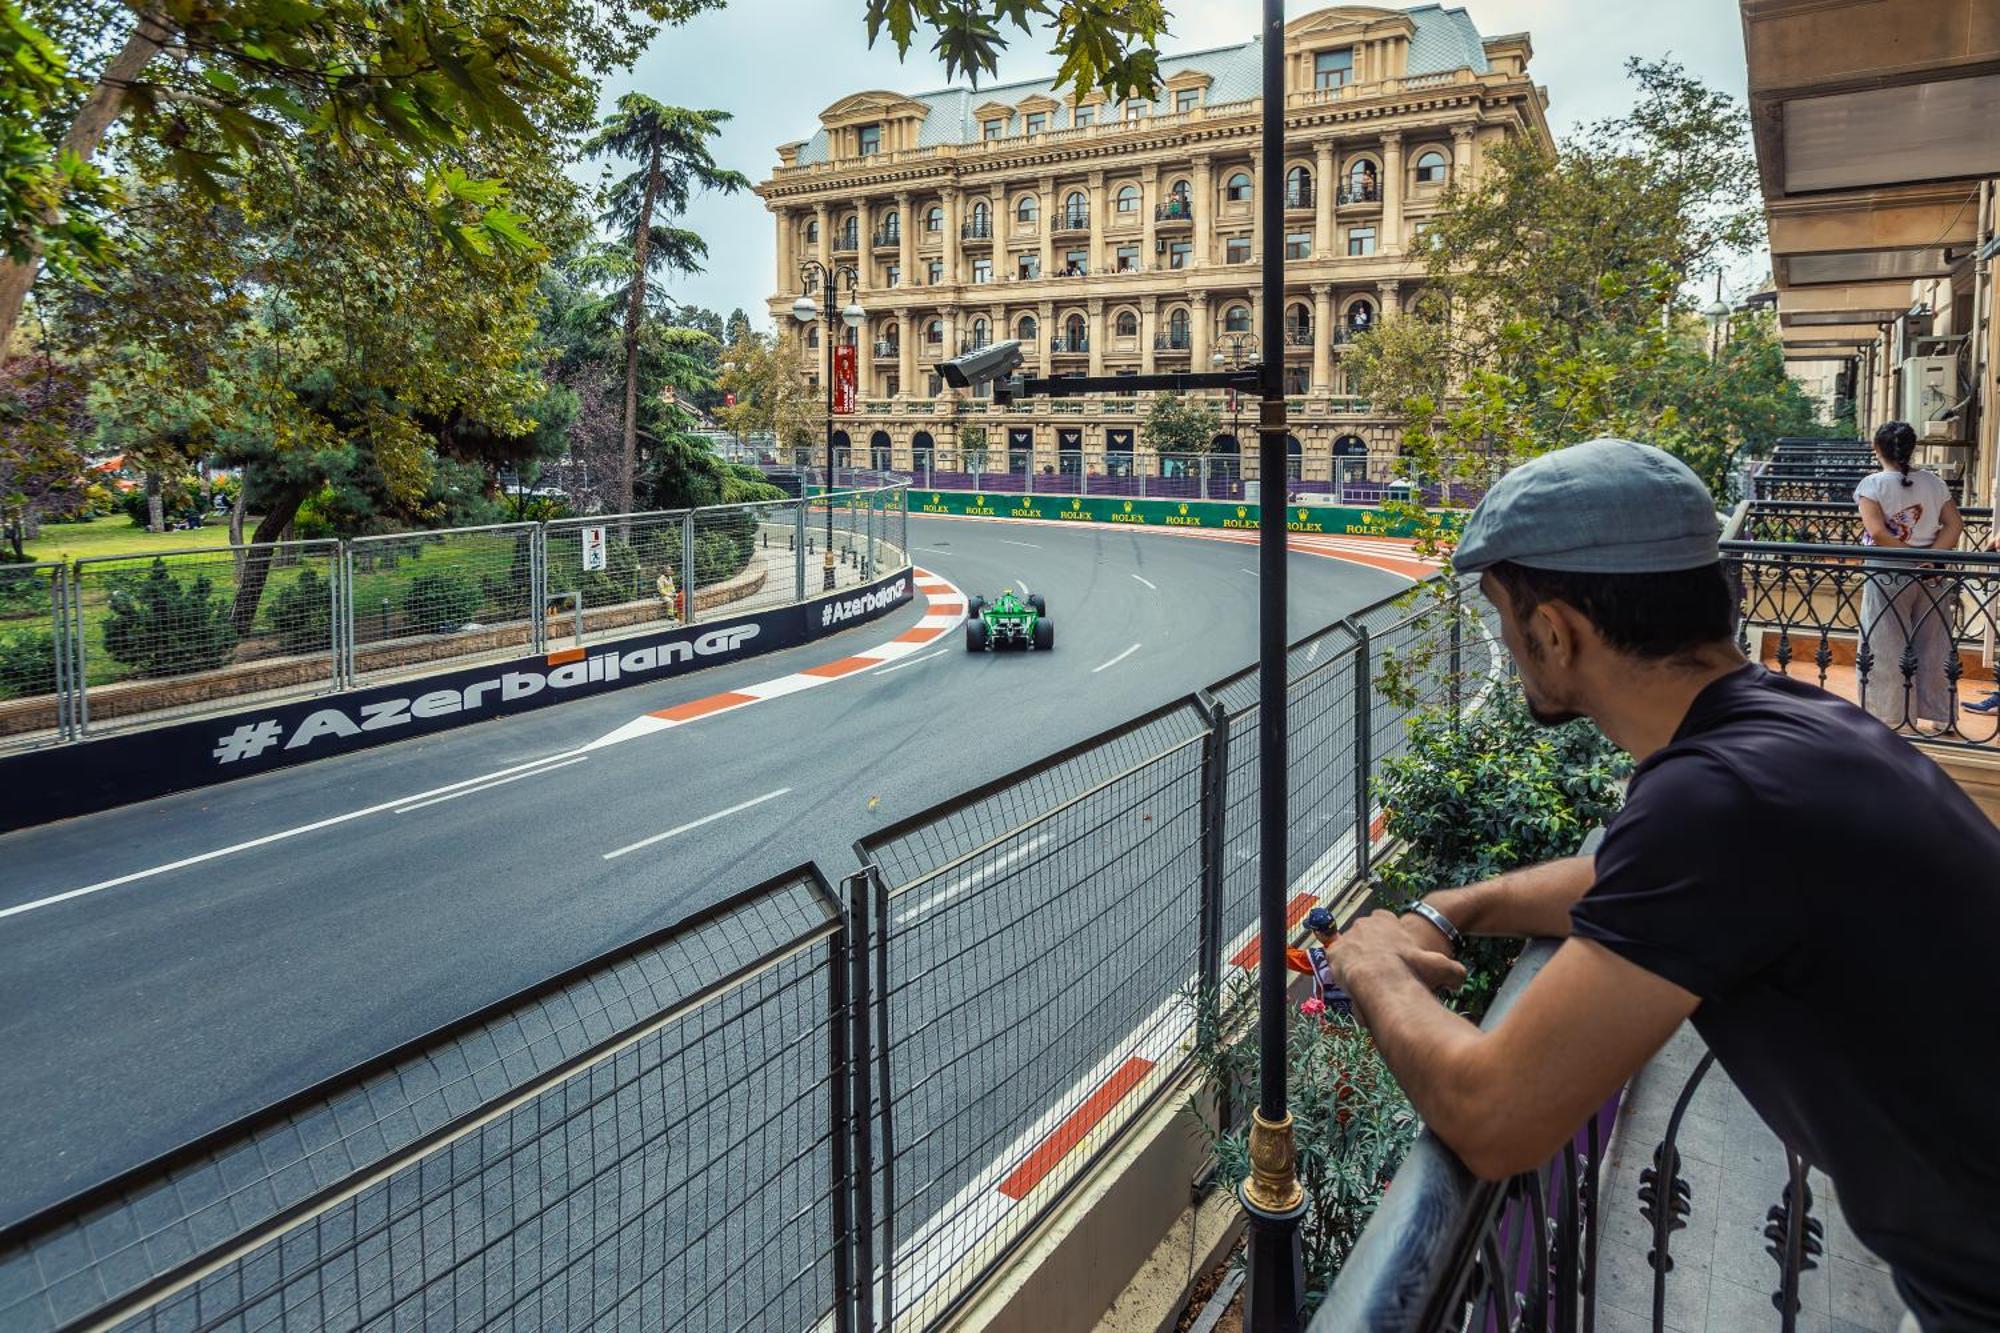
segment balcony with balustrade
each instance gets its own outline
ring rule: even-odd
[[[994,238],[994,229],[990,216],[979,216],[968,219],[961,224],[961,240],[966,248],[990,249]]]
[[[900,225],[892,225],[876,229],[872,236],[872,247],[878,252],[899,250],[903,235]]]
[[[1194,222],[1194,209],[1191,200],[1184,196],[1175,195],[1155,205],[1154,218],[1157,231],[1177,233],[1191,230]]]

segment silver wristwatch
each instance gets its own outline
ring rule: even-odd
[[[1419,916],[1445,936],[1454,953],[1458,952],[1463,944],[1463,935],[1443,913],[1420,900],[1411,905],[1407,913]]]

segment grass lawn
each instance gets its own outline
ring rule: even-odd
[[[227,520],[192,530],[153,534],[133,524],[124,514],[117,514],[78,524],[43,524],[40,537],[25,544],[25,553],[34,561],[63,561],[100,556],[142,556],[155,553],[228,546]],[[254,521],[246,521],[246,533],[254,529]]]

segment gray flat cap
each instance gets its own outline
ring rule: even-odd
[[[1708,490],[1687,465],[1656,447],[1614,438],[1598,438],[1537,457],[1508,473],[1491,489],[1465,524],[1452,562],[1457,571],[1471,574],[1503,561],[1545,570],[1592,573],[1658,573],[1696,568],[1717,562],[1720,521]]]

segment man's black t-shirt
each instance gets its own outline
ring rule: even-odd
[[[1641,764],[1596,857],[1596,883],[1572,910],[1573,931],[1701,997],[1691,1021],[1750,1103],[1784,1141],[1832,1178],[1853,1231],[1894,1270],[1900,1290],[1928,1333],[2000,1327],[2000,1020],[1996,1020],[1996,945],[2000,945],[2000,832],[1932,761],[1851,704],[1752,664],[1714,682],[1698,695],[1672,742]]]

